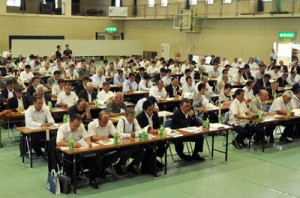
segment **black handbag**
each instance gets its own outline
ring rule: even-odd
[[[69,194],[71,191],[71,178],[68,176],[64,174],[60,174],[56,175],[58,176],[60,187],[60,191],[65,194]]]

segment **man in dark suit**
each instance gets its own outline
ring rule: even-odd
[[[199,67],[199,71],[196,71],[194,75],[194,79],[202,79],[203,75],[204,76],[208,77],[208,73],[205,72],[205,67]]]
[[[279,87],[286,87],[284,86],[288,85],[287,79],[288,75],[287,73],[283,73],[282,76],[277,79],[278,84],[279,82]]]
[[[52,87],[53,85],[58,84],[58,80],[60,79],[61,73],[60,71],[55,71],[53,76],[49,78],[48,77],[47,83],[48,87]]]
[[[2,95],[4,100],[6,101],[11,98],[16,96],[15,92],[14,91],[13,82],[12,80],[8,80],[7,82],[6,80],[6,86],[1,92]]]
[[[267,87],[266,90],[268,93],[268,98],[273,99],[275,99],[278,97],[279,91],[278,90],[279,86],[279,82],[275,81],[276,82],[273,82],[271,86]],[[274,98],[275,92],[277,96],[276,98]]]
[[[33,77],[32,80],[32,85],[30,85],[27,89],[27,96],[30,97],[31,97],[36,94],[36,87],[40,84],[40,80],[39,77]]]
[[[1,70],[2,76],[10,75],[8,74],[11,73],[12,75],[13,72],[11,66],[10,68],[11,62],[7,61],[6,61],[4,66]]]
[[[140,67],[138,70],[138,72],[135,77],[135,80],[137,84],[141,81],[141,79],[145,78],[143,77],[145,73],[145,68],[144,67]]]
[[[259,92],[259,90],[264,89],[265,89],[271,85],[269,81],[271,77],[269,74],[266,74],[262,77],[264,78],[258,79],[257,80],[255,84],[254,83],[253,91],[254,95],[258,94]]]
[[[12,110],[17,110],[20,105],[21,109],[21,110],[25,110],[30,106],[30,102],[27,97],[23,95],[23,91],[22,88],[18,87],[15,90],[15,96],[9,99],[7,105],[7,109]]]
[[[296,93],[296,90],[300,88],[300,79],[298,82],[293,85],[291,90],[294,92],[292,93]]]
[[[160,73],[155,75],[153,78],[154,80],[154,82],[158,82],[160,80],[166,75],[166,71],[165,68],[161,68],[160,71]]]
[[[246,81],[249,80],[254,80],[254,78],[251,73],[250,70],[250,66],[247,64],[244,65],[244,69],[243,72],[244,70],[243,76]]]
[[[214,65],[218,64],[217,60],[215,59],[215,55],[211,55],[210,65]]]
[[[78,98],[82,99],[80,98],[82,98],[89,103],[91,103],[97,98],[97,94],[94,90],[94,87],[92,82],[88,82],[86,85],[86,89],[81,90],[78,95]]]
[[[141,128],[143,128],[149,125],[148,129],[148,133],[157,134],[161,124],[160,120],[158,116],[158,113],[154,111],[154,106],[152,102],[148,98],[143,104],[143,112],[140,113],[136,118]],[[154,159],[149,161],[151,154],[151,149],[147,148],[147,149],[142,166],[142,170],[143,172],[143,167],[148,166],[148,172],[153,173],[153,163]],[[164,143],[158,143],[157,145],[156,156],[161,158],[164,156],[166,149]],[[157,160],[156,159],[156,164],[158,168],[162,168],[163,164]]]
[[[76,88],[75,93],[78,95],[80,91],[84,90],[85,88],[86,90],[86,86],[89,81],[90,83],[90,78],[87,76],[83,76],[82,81],[78,81],[80,82],[76,85]]]
[[[175,149],[179,157],[184,160],[189,161],[194,160],[202,161],[206,160],[202,157],[201,158],[198,152],[202,152],[203,148],[203,141],[204,139],[202,135],[198,135],[200,136],[193,136],[181,138],[180,140],[174,140],[173,142],[175,146]],[[175,112],[172,118],[171,129],[176,129],[183,128],[191,126],[200,126],[201,124],[196,118],[194,112],[191,108],[191,105],[189,100],[187,99],[183,99],[180,103],[180,108],[176,111]],[[184,146],[183,142],[187,142],[188,141],[194,141],[195,143],[194,150],[192,156],[191,156],[184,154],[183,149],[184,151]]]
[[[178,83],[178,79],[173,77],[171,79],[171,84],[168,85],[168,87],[167,85],[165,89],[169,97],[173,97],[181,95],[181,91],[179,86]]]

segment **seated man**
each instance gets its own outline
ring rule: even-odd
[[[77,104],[70,107],[69,111],[69,115],[74,114],[78,114],[80,115],[82,120],[87,120],[91,119],[91,116],[89,104],[89,103],[85,101],[87,100],[81,99],[80,98],[77,102]]]
[[[75,70],[75,66],[76,65],[72,64],[70,65],[68,70],[66,70],[66,79],[78,79],[79,77],[79,75],[76,69]]]
[[[94,87],[92,82],[88,82],[86,86],[86,89],[81,90],[78,95],[79,99],[80,98],[86,99],[84,100],[91,104],[97,97],[97,93],[94,91]]]
[[[57,107],[68,108],[74,105],[78,100],[78,96],[74,93],[76,92],[71,91],[71,83],[70,85],[69,83],[65,85],[64,92],[58,94],[57,103],[56,105]]]
[[[58,95],[59,94],[63,92],[64,91],[65,81],[63,79],[59,79],[58,82],[58,84],[53,86],[52,89],[52,95],[53,97],[57,97]]]
[[[136,118],[141,128],[147,127],[148,125],[148,131],[146,132],[153,134],[158,134],[158,130],[160,127],[161,123],[157,113],[154,109],[153,103],[149,100],[146,100],[143,104],[143,112],[139,113]],[[151,149],[148,148],[145,155],[142,167],[142,171],[144,172],[148,172],[151,174],[155,173],[154,172],[154,165],[155,161],[151,160],[152,153]],[[166,149],[164,143],[158,143],[157,145],[156,156],[160,158],[161,158],[165,155]],[[163,168],[164,165],[160,162],[161,161],[156,160],[156,164],[158,168]]]
[[[144,74],[144,78],[140,80],[140,82],[138,86],[139,91],[149,91],[151,87],[152,89],[153,85],[153,83],[152,85],[150,74],[149,76],[146,72],[146,74]]]
[[[156,85],[157,86],[154,86],[150,89],[149,94],[149,96],[153,96],[154,97],[158,100],[166,97],[167,95],[167,93],[164,87],[163,81],[159,80]]]
[[[263,112],[264,115],[267,115],[272,116],[276,114],[272,113],[266,112],[266,101],[268,97],[268,92],[265,90],[260,90],[258,97],[255,97],[251,102],[249,108],[249,110],[258,116],[260,112]],[[267,125],[265,135],[269,137],[270,137],[270,143],[274,143],[274,139],[273,132],[275,128],[275,126]],[[264,127],[260,124],[256,127],[260,127],[262,128]],[[258,140],[261,141],[263,140]]]
[[[26,127],[48,127],[52,126],[55,122],[49,110],[49,109],[43,107],[43,98],[39,96],[34,96],[33,99],[33,105],[28,108],[25,113],[25,121]],[[46,137],[45,133],[35,133],[31,135],[31,141],[32,147],[38,157],[43,155],[43,153],[41,149],[42,146],[39,141],[41,139],[45,139]]]
[[[235,98],[231,104],[229,108],[229,124],[233,126],[233,130],[237,132],[237,137],[236,135],[235,140],[232,141],[232,145],[236,148],[238,149],[240,148],[247,147],[247,144],[243,141],[247,138],[255,134],[255,135],[254,139],[256,143],[259,143],[259,141],[263,140],[263,133],[262,129],[258,129],[257,127],[251,127],[249,124],[249,120],[255,117],[256,116],[253,112],[249,111],[245,102],[244,101],[244,90],[242,89],[237,89],[235,92]],[[249,133],[252,132],[252,134]]]
[[[80,144],[80,141],[84,140],[89,147],[93,146],[92,145],[90,137],[81,121],[81,119],[80,115],[76,114],[72,114],[71,113],[69,122],[66,123],[60,126],[58,130],[57,135],[56,142],[57,146],[61,146],[68,147],[69,145],[69,141],[71,138],[74,142],[73,146],[75,149],[84,146]],[[89,185],[94,189],[98,189],[98,185],[95,179],[97,170],[97,163],[95,159],[93,158],[85,158],[81,161],[86,162],[89,168],[89,179],[90,177]],[[73,168],[73,164],[69,163],[66,160],[64,163],[64,167],[63,167],[69,177],[72,177],[74,172]],[[64,157],[68,160],[73,160],[73,155],[64,155]],[[79,166],[79,162],[78,164],[77,162],[76,175],[78,175],[80,169]]]
[[[289,84],[287,81],[288,74],[287,73],[283,73],[282,76],[277,79],[277,82],[279,82],[279,87],[285,87],[286,85],[290,85]]]
[[[89,78],[90,74],[90,72],[85,61],[84,62],[80,62],[82,63],[81,66],[80,71],[79,69],[78,74],[80,78],[87,77]]]
[[[189,76],[186,77],[186,82],[182,87],[182,92],[185,93],[190,93],[194,94],[195,93],[195,89],[193,85],[192,78]]]
[[[135,73],[130,73],[129,76],[128,80],[126,80],[123,84],[123,92],[128,92],[137,91],[137,87],[138,88],[136,81],[135,83]]]
[[[113,99],[115,95],[111,90],[110,92],[110,86],[109,82],[105,82],[104,81],[103,86],[102,90],[97,94],[97,99],[98,99],[100,104],[104,104],[108,102],[108,101]]]
[[[12,80],[8,80],[7,82],[6,80],[6,87],[2,89],[1,93],[3,97],[4,101],[8,101],[11,98],[15,97],[16,95],[14,91],[13,81]]]
[[[253,88],[254,84],[253,81],[249,80],[250,81],[247,81],[245,86],[243,88],[244,92],[245,90],[244,96],[244,100],[245,98],[246,103],[251,101],[254,95],[253,92]]]
[[[174,77],[172,77],[171,80],[171,84],[170,84],[167,86],[165,88],[166,91],[170,98],[171,97],[177,97],[181,95],[181,90],[178,84],[178,79]]]
[[[159,111],[159,107],[158,107],[156,99],[152,96],[147,97],[149,98],[143,98],[139,100],[135,106],[134,110],[139,113],[143,111],[143,104],[146,100],[150,100],[154,105],[154,109],[153,110],[157,112]]]
[[[118,74],[114,76],[113,84],[115,85],[119,85],[124,83],[126,80],[126,78],[124,76],[124,71],[122,70],[118,70]]]
[[[94,87],[95,88],[97,89],[102,87],[104,82],[106,82],[106,79],[105,78],[103,68],[102,70],[101,68],[97,70],[97,73],[92,76],[92,79],[91,77]]]
[[[140,146],[133,146],[135,147],[130,147],[125,149],[121,149],[125,152],[120,156],[120,160],[119,161],[115,166],[115,167],[117,174],[118,172],[122,174],[123,167],[125,166],[127,161],[128,161],[130,156],[133,158],[133,161],[128,165],[127,170],[135,174],[138,174],[138,168],[140,164],[144,157],[144,151],[142,147]],[[137,131],[141,130],[141,128],[138,122],[135,118],[135,113],[133,109],[127,109],[125,113],[125,118],[121,118],[118,122],[117,127],[117,131],[125,138],[127,138],[134,137],[135,133],[135,131]]]
[[[13,72],[12,68],[10,68],[11,61],[10,63],[10,61],[6,61],[4,64],[4,67],[1,68],[1,76],[6,76],[12,74]]]
[[[83,91],[81,90],[86,89],[86,86],[89,81],[90,83],[90,78],[87,76],[83,76],[82,81],[78,81],[80,82],[76,85],[76,88],[75,93],[78,95],[80,91]]]
[[[19,79],[23,82],[29,82],[34,76],[32,72],[31,71],[31,66],[29,65],[25,65],[25,70],[20,73],[20,75]]]
[[[269,111],[276,114],[281,115],[287,115],[287,112],[289,108],[290,110],[294,107],[293,106],[291,101],[294,95],[292,91],[290,90],[287,91],[285,91],[282,96],[274,100],[271,106]],[[292,137],[294,130],[295,126],[296,125],[292,123],[290,124],[284,124],[285,128],[280,138],[280,142],[284,142],[288,143],[292,142]],[[291,112],[292,115],[295,113]]]
[[[39,77],[33,77],[32,80],[32,85],[30,85],[27,89],[27,96],[30,97],[31,97],[36,94],[36,89],[37,87],[40,83],[40,81]]]
[[[172,76],[172,70],[170,69],[166,69],[166,74],[162,79],[163,82],[165,87],[169,85],[170,83],[171,85],[171,78],[172,80],[171,74]]]
[[[161,68],[160,71],[161,72],[155,75],[154,76],[153,78],[155,82],[161,80],[162,80],[162,78],[166,75],[166,71],[165,68]]]
[[[99,140],[105,141],[109,141],[109,137],[113,137],[116,130],[111,120],[109,120],[109,116],[103,111],[98,114],[98,119],[93,120],[93,121],[88,124],[88,132],[90,137],[92,141],[101,141]],[[106,176],[110,174],[105,169],[113,165],[118,159],[116,152],[111,152],[110,150],[106,150],[101,152],[100,155],[102,158],[101,162],[99,162],[100,166],[100,172],[101,176],[105,178]]]
[[[15,96],[9,99],[7,105],[7,109],[15,111],[19,109],[17,108],[20,107],[22,112],[24,110],[25,110],[30,106],[30,102],[27,97],[23,95],[23,90],[19,87],[18,86],[15,90]]]
[[[45,88],[44,86],[40,84],[40,85],[37,86],[36,91],[36,96],[38,96],[42,97],[43,101],[43,107],[47,107],[48,103],[51,102],[51,98],[50,100],[49,98],[45,96]]]
[[[269,83],[271,77],[270,74],[266,74],[262,77],[264,78],[257,79],[253,87],[253,94],[255,95],[259,93],[259,90],[264,89],[265,89],[271,85],[270,82]]]
[[[187,137],[186,137],[176,140],[173,141],[177,153],[180,158],[187,161],[196,160],[203,161],[206,160],[202,157],[200,157],[199,152],[203,152],[203,141],[204,139],[202,135],[197,136]],[[178,110],[174,112],[174,114],[172,118],[171,129],[177,129],[192,126],[200,126],[201,124],[196,118],[193,109],[191,109],[191,105],[189,100],[187,99],[183,99],[180,103],[180,108],[178,108]],[[192,156],[191,156],[184,154],[183,149],[184,151],[184,146],[183,142],[187,142],[185,141],[194,141],[195,143],[194,150]]]
[[[279,83],[280,82],[276,81],[274,82],[273,82],[271,86],[267,87],[266,89],[268,93],[268,98],[272,99],[276,99],[278,95],[279,93],[278,89],[279,87]],[[275,97],[276,95],[276,98]]]
[[[117,92],[113,100],[110,100],[107,104],[107,108],[106,106],[105,112],[111,117],[117,116],[121,116],[125,115],[125,111],[127,110],[127,107],[125,103],[124,102],[124,96],[122,92]]]
[[[52,75],[49,79],[48,77],[47,84],[49,87],[53,87],[54,85],[58,84],[58,80],[60,79],[61,73],[60,71],[56,71],[53,73],[53,77]]]

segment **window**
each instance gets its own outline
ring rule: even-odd
[[[148,7],[154,7],[155,5],[155,0],[148,0]]]
[[[168,6],[168,0],[161,0],[161,6],[164,7]]]
[[[190,5],[197,5],[197,0],[190,0]]]
[[[214,0],[205,0],[206,4],[214,4]]]
[[[223,4],[228,4],[232,3],[232,0],[223,0]]]
[[[121,0],[115,0],[115,7],[120,7],[121,3]]]
[[[21,0],[7,0],[6,3],[7,6],[11,6],[20,7],[21,5]]]

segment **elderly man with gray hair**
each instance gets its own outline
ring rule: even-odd
[[[91,104],[96,98],[97,100],[97,94],[94,90],[94,86],[92,82],[88,82],[85,89],[81,90],[78,94],[78,97],[83,99],[86,99],[84,100]]]
[[[282,96],[274,100],[271,106],[269,111],[273,113],[286,116],[289,112],[290,112],[291,116],[294,116],[294,113],[290,111],[294,107],[293,106],[291,101],[294,96],[293,92],[289,90],[287,91],[285,91]],[[292,135],[294,131],[295,127],[295,124],[284,124],[285,128],[280,138],[280,142],[284,142],[289,143],[292,141]]]

